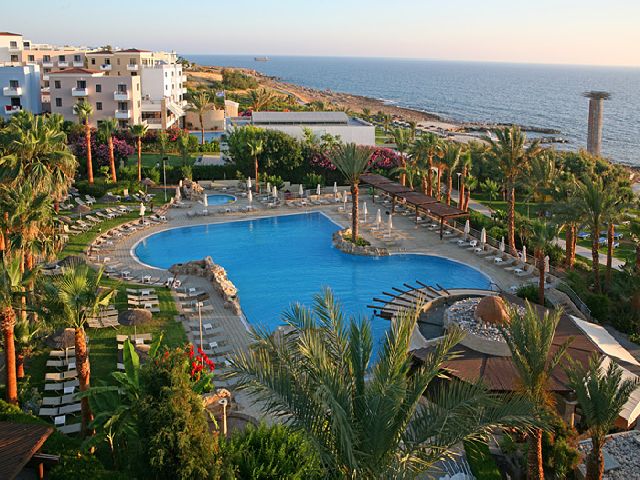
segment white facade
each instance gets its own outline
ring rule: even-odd
[[[20,56],[23,49],[23,39],[22,35],[8,32],[0,32],[0,63],[7,63],[9,62],[16,63],[20,62]]]
[[[186,76],[182,73],[182,64],[159,62],[152,66],[145,66],[141,69],[143,121],[147,121],[150,129],[168,128],[180,121],[180,118],[184,117],[187,103],[183,98],[187,91],[185,86]]]
[[[40,88],[40,67],[37,65],[28,65],[20,66],[8,64],[4,66],[0,65],[0,115],[5,119],[9,119],[14,114],[22,110],[26,110],[37,114],[42,113],[41,95]]]

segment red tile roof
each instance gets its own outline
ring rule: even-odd
[[[0,36],[22,36],[22,34],[18,34],[9,32],[0,32]]]
[[[54,71],[50,72],[49,75],[54,74],[81,74],[90,75],[99,73],[103,73],[101,71],[82,68],[67,68],[69,69]]]
[[[94,54],[113,54],[113,51],[109,50],[99,50],[101,51],[89,52],[85,53],[89,55]]]

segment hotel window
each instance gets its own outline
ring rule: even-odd
[[[19,84],[18,80],[10,80],[9,82],[9,86],[11,89],[15,89],[19,88]]]
[[[126,94],[127,92],[127,85],[125,84],[118,84],[117,87],[117,92],[120,93]]]
[[[19,61],[18,56],[19,55],[11,55],[11,62],[17,62]]]
[[[30,62],[34,62],[35,60],[35,56],[33,55],[28,55],[28,61]]]
[[[43,58],[43,62],[50,62],[51,59],[49,55],[44,55]]]
[[[59,55],[58,57],[58,61],[60,61],[64,62],[65,60],[65,55]]]
[[[10,41],[10,48],[17,48],[17,42],[15,41]]]
[[[61,84],[60,80],[55,80],[54,83],[54,88],[59,89],[61,88]]]
[[[126,102],[118,102],[118,110],[122,110],[124,111],[128,110],[128,103]]]
[[[77,89],[86,89],[86,81],[84,80],[79,80],[75,83],[77,83]]]
[[[62,107],[62,98],[57,98],[56,97],[55,102],[56,107]]]
[[[102,102],[96,102],[96,110],[101,111],[103,109],[103,105]]]
[[[97,84],[96,83],[95,88],[96,93],[101,93],[102,91],[101,84]]]
[[[76,62],[80,62],[81,60],[81,56],[79,55],[74,55],[74,61]]]
[[[91,58],[91,64],[94,65],[96,64],[96,60],[95,58]]]

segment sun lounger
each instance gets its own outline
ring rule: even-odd
[[[79,386],[79,382],[77,378],[72,380],[64,382],[59,382],[45,383],[44,391],[54,391],[63,390],[69,388],[75,388]]]
[[[60,426],[58,427],[58,431],[65,434],[79,433],[81,430],[81,423],[75,423],[73,424]]]
[[[66,405],[59,408],[59,414],[65,414],[63,415],[80,412],[81,410],[81,403],[73,403],[75,404]]]
[[[40,416],[48,416],[52,417],[58,415],[59,409],[58,407],[41,407],[38,412],[39,417]]]

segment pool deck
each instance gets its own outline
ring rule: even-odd
[[[172,208],[166,213],[167,223],[151,225],[128,236],[115,239],[113,246],[91,257],[94,265],[111,265],[117,272],[130,271],[134,281],[142,282],[143,276],[148,275],[159,283],[173,275],[166,270],[156,269],[142,264],[133,257],[133,250],[138,242],[149,235],[172,228],[202,224],[214,224],[272,216],[321,211],[341,227],[349,227],[351,223],[349,213],[351,204],[347,204],[347,212],[343,212],[343,204],[313,205],[302,207],[287,207],[269,208],[253,201],[255,210],[251,212],[214,213],[225,208],[220,206],[208,206],[209,216],[201,216],[204,206],[197,202],[186,202],[190,208]],[[395,214],[393,218],[393,244],[385,243],[374,235],[370,224],[363,224],[361,235],[374,245],[388,248],[391,253],[417,253],[441,256],[475,268],[487,274],[495,285],[505,291],[532,278],[520,278],[465,248],[459,247],[448,238],[440,240],[438,231],[432,231],[420,226],[416,226],[414,216]],[[246,351],[252,341],[244,319],[225,308],[223,299],[205,278],[188,275],[179,277],[183,286],[207,292],[211,306],[207,312],[202,314],[202,323],[213,325],[213,329],[206,336],[205,345],[212,341],[220,345],[211,351],[211,357],[216,363],[217,385],[221,387],[228,386],[221,376],[228,369],[225,365],[226,358],[235,352]],[[183,311],[177,293],[173,293],[179,313],[177,319],[183,324],[189,340],[195,345],[200,344],[197,313]],[[258,418],[264,418],[255,402],[246,398],[242,392],[234,394],[240,411]],[[362,194],[361,203],[367,202],[370,218],[375,219],[377,208],[381,208],[383,218],[390,207],[373,203],[371,197]],[[398,279],[398,287],[405,281],[410,283],[418,280],[427,284],[432,283],[430,279],[426,278]],[[232,205],[236,208],[248,206],[248,199],[238,196],[237,202]],[[217,190],[206,192],[225,194],[230,192]]]

